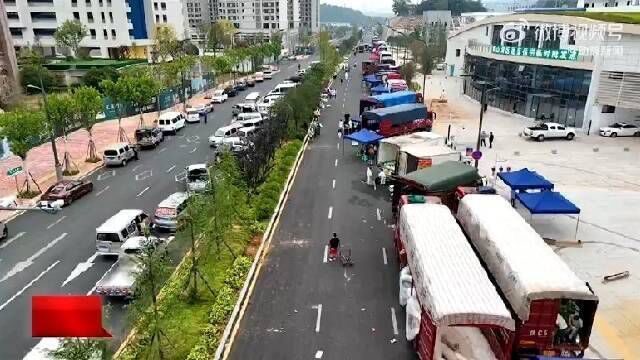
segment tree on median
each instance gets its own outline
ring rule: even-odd
[[[101,95],[94,87],[82,86],[73,90],[72,98],[75,108],[74,110],[76,117],[84,129],[88,132],[89,138],[87,149],[87,156],[85,160],[86,162],[95,163],[101,160],[97,155],[95,143],[93,139],[93,127],[97,122],[96,116],[103,108],[103,103]]]
[[[125,103],[127,96],[127,89],[125,85],[126,80],[120,78],[116,81],[110,80],[104,80],[101,82],[101,86],[105,95],[111,99],[112,104],[115,108],[118,118],[118,130],[117,141],[128,143],[128,138],[125,131],[121,125],[121,120],[125,110]]]
[[[0,136],[6,137],[10,144],[12,153],[21,158],[24,175],[26,174],[24,182],[22,186],[18,186],[17,179],[16,184],[19,198],[31,198],[41,193],[41,190],[29,170],[26,160],[27,154],[29,150],[41,143],[43,136],[43,130],[45,126],[45,118],[43,112],[20,107],[10,112],[4,113],[0,113]],[[38,191],[32,191],[30,185],[31,182],[36,185]]]
[[[55,93],[49,95],[47,98],[46,108],[47,124],[50,129],[53,136],[62,136],[64,145],[63,166],[63,175],[70,176],[80,173],[76,165],[75,165],[67,148],[67,132],[76,125],[76,109],[72,98],[69,93]]]

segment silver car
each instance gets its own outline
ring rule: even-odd
[[[160,203],[156,208],[153,220],[154,227],[161,230],[176,231],[177,227],[178,216],[184,211],[187,205],[187,201],[189,196],[186,192],[177,192],[172,194],[162,201]]]

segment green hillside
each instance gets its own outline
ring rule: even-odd
[[[349,8],[325,4],[320,4],[320,23],[345,23],[363,25],[370,24],[383,21],[383,18],[379,17],[372,17],[365,15],[360,11]]]

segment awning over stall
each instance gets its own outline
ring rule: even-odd
[[[502,172],[498,173],[498,177],[508,186],[513,190],[528,190],[532,189],[549,190],[554,188],[555,185],[536,172],[524,168],[520,170],[509,172]]]
[[[541,191],[543,192],[525,193],[520,193],[516,194],[516,199],[526,207],[531,214],[580,214],[580,209],[560,193],[552,191]]]
[[[388,87],[384,85],[380,84],[372,88],[371,91],[372,95],[378,95],[391,92],[391,89]]]
[[[365,129],[360,130],[360,131],[344,136],[344,139],[348,139],[363,144],[369,144],[374,143],[384,138],[385,137],[373,131]]]

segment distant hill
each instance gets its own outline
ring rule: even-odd
[[[365,15],[360,11],[349,8],[325,4],[320,4],[320,22],[325,23],[355,23],[361,25],[370,24],[385,20],[381,17],[372,17]]]

